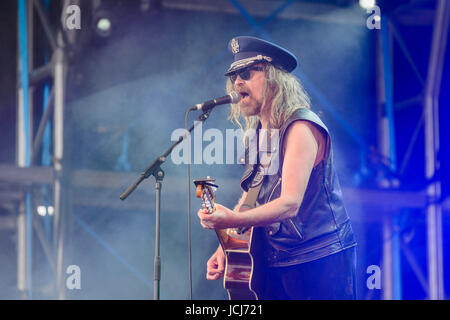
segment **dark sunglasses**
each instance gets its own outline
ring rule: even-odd
[[[238,71],[237,72],[230,75],[229,77],[232,83],[234,84],[236,80],[238,75],[242,80],[246,80],[245,81],[250,79],[250,71],[253,70],[258,71],[262,71],[264,70],[263,67],[259,67],[255,66],[253,67],[248,67]]]

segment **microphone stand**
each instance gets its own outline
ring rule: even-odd
[[[209,108],[208,110],[203,112],[203,113],[199,118],[200,121],[191,126],[186,134],[182,136],[168,149],[153,161],[144,172],[142,172],[138,179],[127,188],[120,196],[120,200],[125,200],[137,187],[143,180],[151,176],[155,178],[156,182],[155,186],[156,192],[156,199],[155,232],[155,245],[154,268],[154,300],[159,300],[160,287],[161,271],[160,242],[160,212],[161,196],[162,182],[165,174],[161,167],[161,166],[166,160],[176,146],[181,143],[184,139],[190,135],[190,134],[198,124],[205,121],[209,116],[213,108]],[[197,110],[197,107],[192,107],[188,110]]]

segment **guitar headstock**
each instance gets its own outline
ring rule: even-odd
[[[202,198],[203,203],[205,204],[207,209],[210,214],[214,212],[215,191],[217,190],[218,186],[214,183],[215,179],[207,177],[208,178],[202,179],[197,179],[193,180],[194,185],[195,183],[196,189],[196,194],[197,198]]]

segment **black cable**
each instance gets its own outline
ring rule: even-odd
[[[187,140],[188,146],[188,153],[187,151],[188,157],[187,169],[188,187],[188,224],[187,222],[188,227],[187,231],[188,235],[188,258],[189,278],[189,282],[190,300],[192,300],[192,271],[191,258],[192,260],[191,253],[191,216],[191,187],[190,168],[191,154],[190,133]],[[185,126],[186,130],[189,130],[188,125],[188,116],[191,109],[188,109],[185,114]]]
[[[185,116],[185,127],[187,131],[187,140],[188,146],[187,150],[188,158],[187,168],[188,182],[188,256],[189,280],[190,296],[190,300],[192,300],[192,265],[191,260],[192,262],[191,247],[191,181],[190,174],[191,148],[190,129],[188,125],[188,116],[190,111],[199,110],[195,107],[192,107],[186,111]],[[194,123],[192,130],[200,123],[204,122],[209,116],[213,108],[211,108],[203,113],[199,118],[200,122]]]

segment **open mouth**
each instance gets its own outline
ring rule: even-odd
[[[246,92],[240,92],[241,98],[241,100],[243,100],[250,95]]]

